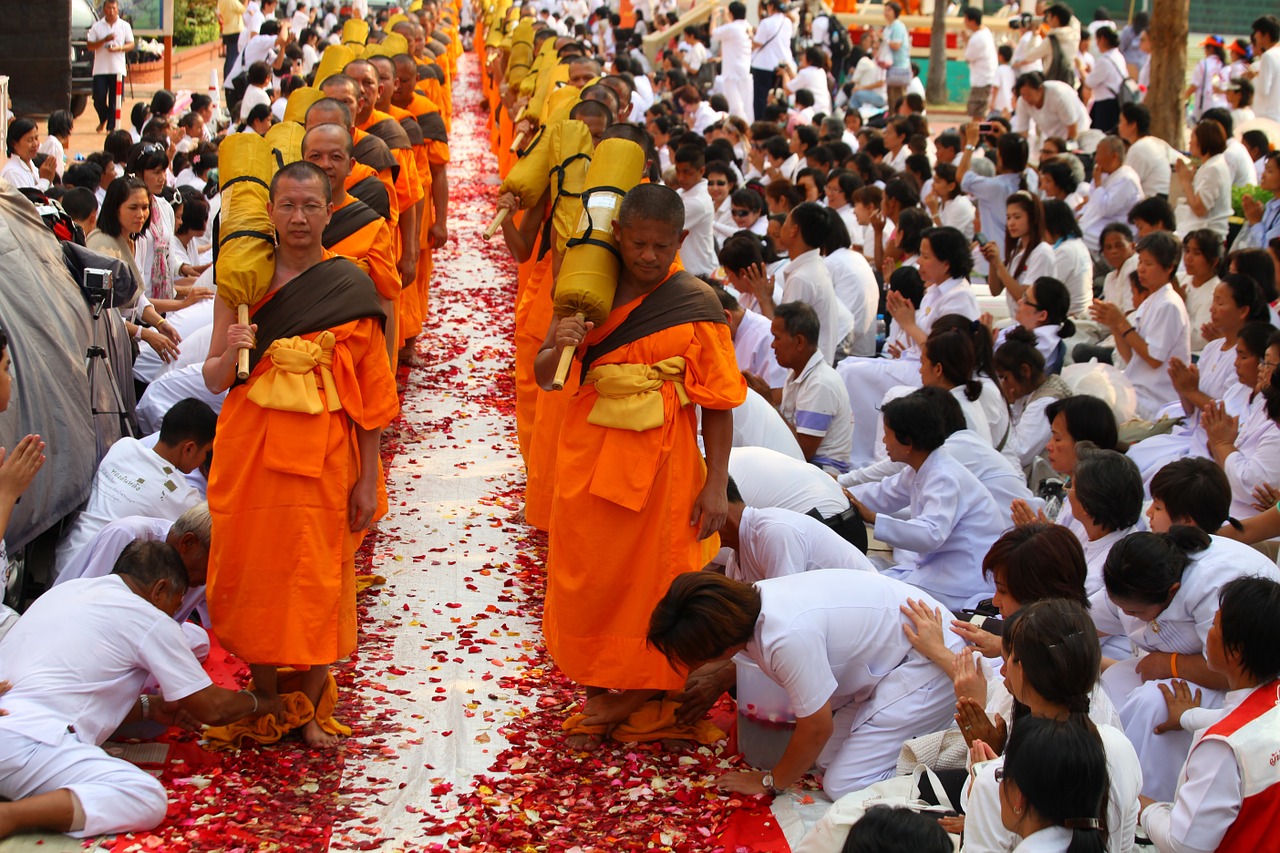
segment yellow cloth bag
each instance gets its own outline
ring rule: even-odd
[[[275,340],[262,357],[270,361],[271,365],[266,372],[255,380],[248,394],[248,399],[263,408],[314,415],[327,411],[337,411],[342,407],[331,369],[335,337],[329,330],[320,334],[314,342],[298,337]],[[321,384],[325,395],[325,401],[321,400]]]
[[[689,405],[690,401],[684,387],[686,361],[683,357],[675,356],[652,365],[630,364],[610,364],[593,367],[586,375],[584,383],[595,385],[598,396],[588,417],[588,422],[597,426],[638,431],[644,431],[662,426],[665,420],[661,389],[663,382],[675,382],[675,389],[681,406]]]

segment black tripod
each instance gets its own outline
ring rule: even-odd
[[[100,320],[108,293],[104,291],[86,294],[91,306],[92,328],[92,342],[87,350],[85,362],[89,388],[91,412],[95,420],[101,415],[116,415],[119,419],[121,436],[136,437],[137,433],[131,413],[127,410],[108,352],[99,342]],[[97,376],[99,369],[104,371],[115,408],[102,410],[97,407]],[[95,429],[98,439],[98,455],[100,459],[107,451],[100,433]]]

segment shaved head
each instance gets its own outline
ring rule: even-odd
[[[339,125],[349,133],[353,127],[353,120],[351,111],[346,103],[341,100],[326,97],[316,102],[307,110],[305,117],[305,127],[309,129],[324,124],[334,124]]]

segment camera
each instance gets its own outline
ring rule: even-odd
[[[93,268],[85,268],[83,275],[83,281],[82,290],[91,305],[100,305],[106,302],[112,293],[113,283],[113,272],[107,269]]]
[[[1017,30],[1037,27],[1043,22],[1043,18],[1037,18],[1029,13],[1023,13],[1020,15],[1012,18],[1008,21],[1008,25],[1011,30]]]

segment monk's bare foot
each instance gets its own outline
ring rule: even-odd
[[[306,723],[302,731],[303,738],[307,745],[313,748],[330,749],[337,747],[342,740],[339,736],[328,733],[314,720]]]
[[[585,725],[614,725],[623,722],[645,703],[658,694],[651,690],[628,690],[619,692],[605,692],[588,698],[584,710],[587,716],[583,723]]]
[[[572,750],[576,752],[593,752],[599,749],[603,743],[603,739],[602,735],[584,734],[568,735],[565,741],[567,746]]]
[[[526,521],[525,506],[522,504],[520,508],[514,513],[513,521],[518,524],[524,524]]]
[[[660,742],[664,750],[673,753],[686,753],[692,751],[696,748],[695,742],[687,739],[671,738],[664,738]]]

